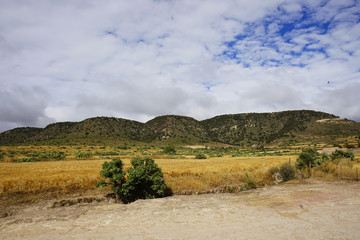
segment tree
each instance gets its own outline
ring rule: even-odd
[[[296,167],[300,169],[306,168],[311,162],[311,164],[313,167],[322,165],[328,158],[328,155],[318,153],[315,149],[309,148],[305,149],[303,149],[301,153],[300,152],[299,157],[296,161]]]
[[[111,163],[105,162],[103,165],[103,170],[99,173],[104,179],[98,182],[97,187],[102,186],[104,187],[110,185],[113,192],[117,195],[119,199],[126,203],[132,202],[138,199],[147,199],[161,197],[165,196],[166,189],[167,189],[162,171],[154,161],[154,160],[148,157],[143,158],[139,157],[135,157],[131,161],[132,166],[127,169],[126,172],[122,170],[123,166],[122,161],[118,158],[113,159]]]

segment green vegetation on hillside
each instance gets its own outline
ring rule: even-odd
[[[64,122],[51,124],[44,128],[18,128],[0,133],[0,145],[77,145],[81,144],[94,145],[118,145],[127,146],[152,143],[164,146],[169,145],[208,144],[219,143],[239,146],[260,148],[266,145],[296,145],[302,142],[321,142],[334,144],[343,143],[337,139],[360,135],[360,123],[341,119],[334,115],[315,111],[302,110],[271,113],[256,113],[225,115],[217,116],[208,120],[198,121],[190,117],[171,115],[161,116],[144,123],[119,118],[101,117],[90,118],[80,122]],[[359,145],[359,138],[355,142],[346,144],[350,147]]]

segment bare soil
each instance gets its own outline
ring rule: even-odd
[[[9,239],[360,239],[360,183],[348,182],[330,182],[315,180],[309,180],[301,182],[282,184],[235,194],[179,195],[160,199],[146,200],[140,200],[127,205],[108,200],[97,202],[86,203],[82,200],[70,206],[62,206],[61,201],[57,200],[48,201],[21,207],[13,206],[0,219],[0,235],[2,240]]]

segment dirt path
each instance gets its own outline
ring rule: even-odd
[[[360,183],[342,183],[317,181],[313,180],[304,184],[283,184],[239,194],[216,194],[185,196],[176,196],[167,198],[150,200],[140,200],[128,205],[105,202],[86,204],[77,204],[72,206],[51,208],[53,201],[23,208],[11,216],[0,218],[0,235],[2,240],[9,239],[360,239]]]

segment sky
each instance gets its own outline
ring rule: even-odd
[[[123,118],[145,122],[157,116],[172,114],[189,116],[199,120],[210,118],[217,115],[253,112],[271,112],[306,109],[326,112],[360,122],[360,2],[356,0],[189,0],[65,0],[61,1],[45,0],[0,0],[0,132],[17,127],[44,127],[50,123],[62,121],[80,121],[90,117],[103,116]]]

